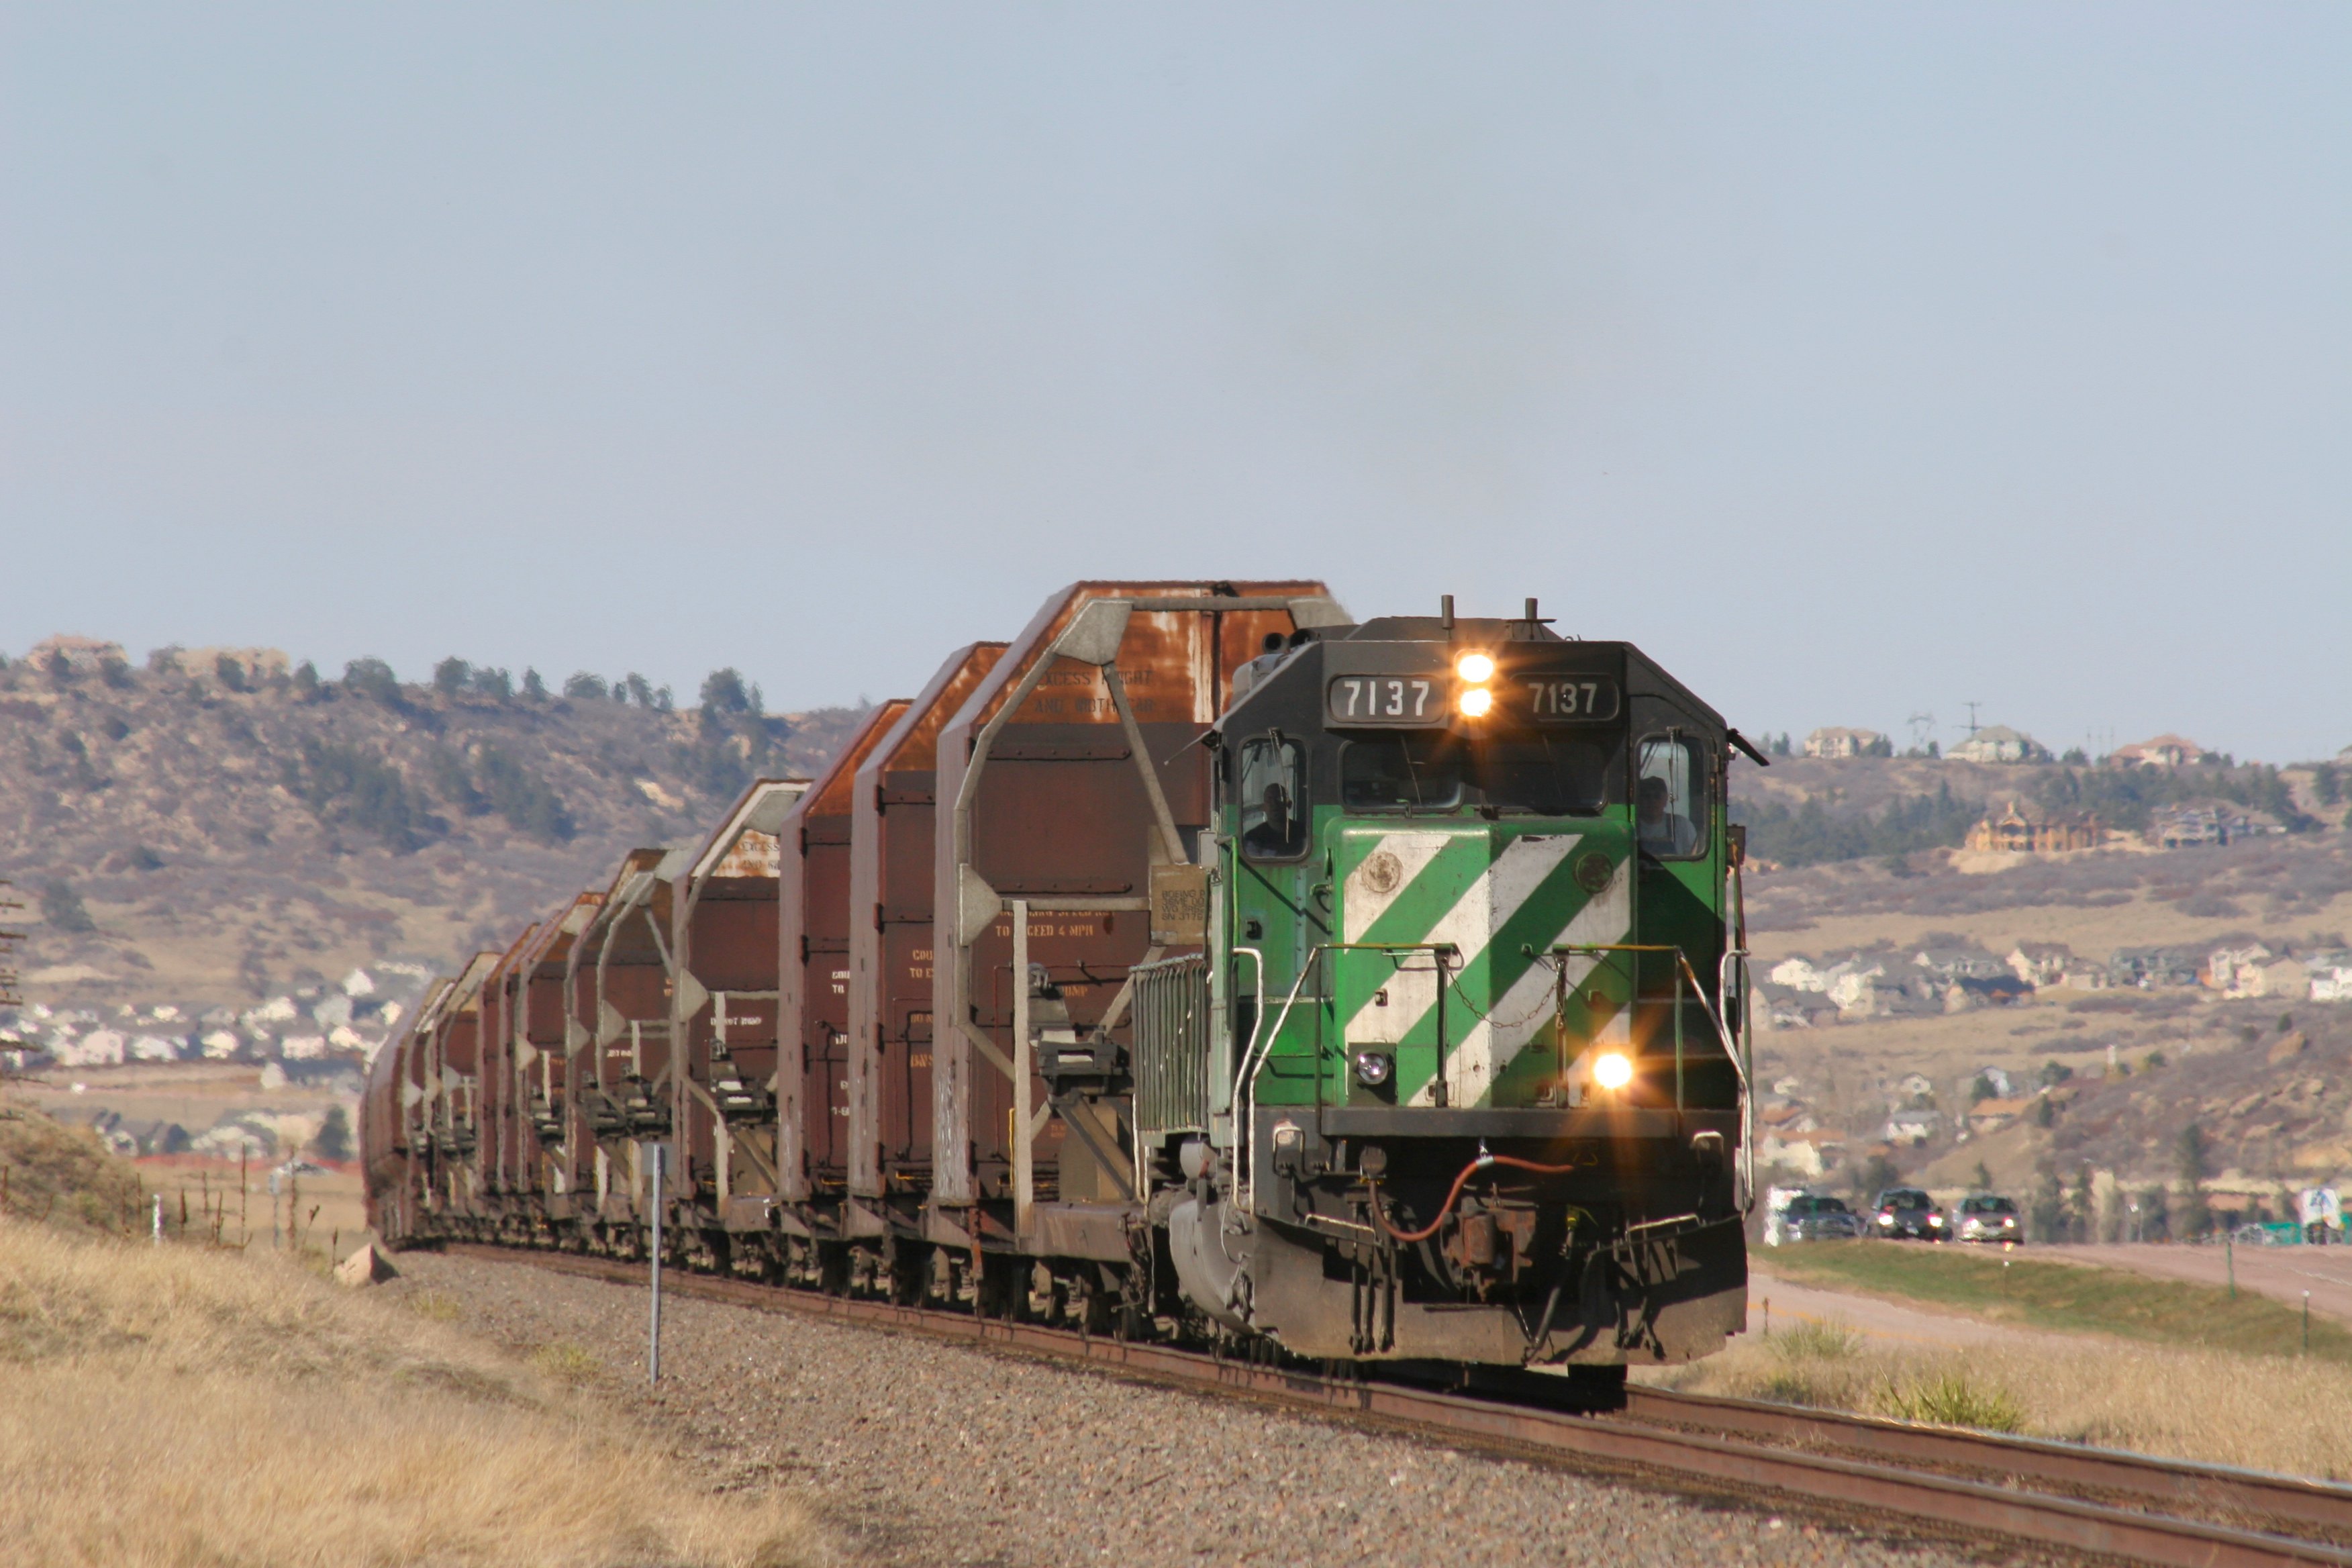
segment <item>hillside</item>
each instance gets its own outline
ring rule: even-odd
[[[678,711],[644,682],[574,678],[567,695],[449,662],[435,684],[401,683],[381,662],[362,659],[331,680],[262,649],[196,662],[161,655],[137,669],[100,644],[0,668],[0,870],[26,908],[10,918],[27,933],[16,961],[27,1002],[114,1016],[125,1005],[165,1000],[185,1011],[249,1005],[394,957],[440,965],[469,948],[508,939],[519,923],[605,874],[627,847],[683,840],[703,831],[753,776],[813,773],[845,738],[859,715],[845,709],[770,717],[731,670],[713,676],[701,707]]]

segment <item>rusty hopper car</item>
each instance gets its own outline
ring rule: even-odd
[[[586,1137],[575,1141],[589,1158],[584,1171],[575,1163],[569,1180],[575,1189],[595,1194],[584,1239],[594,1246],[633,1255],[644,1247],[651,1187],[650,1145],[672,1135],[670,975],[669,939],[674,880],[690,858],[688,850],[648,847],[630,853],[574,951],[574,1005],[583,1005],[572,1075],[574,1112]]]
[[[983,641],[950,655],[926,688],[856,768],[850,845],[849,1016],[850,1234],[856,1237],[847,1266],[853,1282],[906,1299],[925,1276],[920,1210],[929,1190],[931,1120],[934,792],[938,737],[1006,651],[1004,644]]]
[[[673,931],[669,946],[670,1037],[677,1043],[671,1088],[677,1194],[706,1259],[719,1269],[731,1267],[735,1237],[763,1238],[774,1234],[778,1181],[775,1164],[779,837],[809,780],[758,780],[677,875],[671,890]]]
[[[749,797],[699,850],[639,850],[602,894],[503,957],[484,955],[435,997],[371,1078],[362,1124],[373,1213],[395,1242],[483,1233],[641,1257],[649,1234],[646,1150],[660,1142],[681,1178],[663,1194],[674,1260],[792,1284],[1340,1360],[1559,1365],[1605,1389],[1632,1363],[1706,1355],[1744,1322],[1750,1106],[1738,837],[1723,816],[1727,764],[1749,748],[1718,714],[1632,645],[1563,639],[1540,617],[1349,619],[1318,583],[1082,583],[1053,597],[1014,642],[961,649],[914,701],[889,704],[789,810]],[[509,1034],[507,1105],[562,1094],[576,1129],[558,1142],[537,1112],[499,1181],[476,1177],[483,992]],[[538,979],[560,963],[570,1056],[559,1074],[543,1058]],[[773,818],[774,867],[735,847]]]
[[[850,797],[858,763],[888,731],[908,706],[896,698],[873,710],[836,758],[786,814],[779,835],[777,1166],[781,1185],[774,1250],[777,1267],[795,1279],[815,1283],[824,1268],[839,1267],[849,1165],[848,995]]]
[[[571,1197],[563,1159],[566,1130],[562,1110],[568,1093],[565,984],[572,946],[594,917],[599,896],[583,892],[544,921],[515,961],[513,1026],[507,1050],[507,1112],[498,1132],[510,1152],[505,1175],[511,1195],[502,1227],[535,1239],[547,1235],[546,1226],[571,1218]]]

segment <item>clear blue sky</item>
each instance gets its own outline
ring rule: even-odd
[[[737,664],[782,709],[911,689],[952,644],[1016,629],[1052,586],[1084,574],[1325,574],[1358,614],[1423,608],[1451,589],[1467,612],[1507,612],[1535,593],[1567,631],[1637,639],[1752,732],[1937,715],[1948,742],[1972,700],[2055,745],[2168,730],[2272,761],[2335,752],[2352,728],[2352,12],[2340,5],[1300,5],[37,6],[0,9],[0,649],[61,629],[157,644],[274,643],[330,669],[373,652],[414,679],[442,654],[548,673],[637,668],[688,693],[713,665]]]

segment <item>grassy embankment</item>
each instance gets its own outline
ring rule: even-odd
[[[1838,1321],[1794,1323],[1779,1311],[1771,1338],[1754,1330],[1724,1353],[1696,1364],[1644,1374],[1643,1381],[1671,1387],[1990,1429],[2341,1480],[2352,1478],[2352,1427],[2341,1415],[2352,1403],[2352,1335],[2332,1321],[2313,1320],[2310,1356],[2301,1355],[2301,1315],[2271,1300],[2109,1269],[2011,1257],[2005,1281],[2000,1258],[1928,1247],[1871,1243],[1778,1251],[1769,1259],[1776,1272],[1821,1287],[1933,1305],[2026,1328],[2077,1331],[2080,1340],[2063,1343],[2037,1335],[1967,1350],[1930,1350],[1872,1342]]]
[[[2028,1248],[2006,1254],[1964,1248],[1870,1241],[1863,1244],[1782,1247],[1759,1259],[1771,1272],[1818,1287],[1953,1309],[1970,1316],[2038,1329],[2105,1334],[2152,1343],[2232,1352],[2250,1356],[2301,1356],[2304,1321],[2297,1309],[2265,1296],[2165,1279],[2119,1269],[2036,1258]],[[2309,1352],[2313,1359],[2352,1365],[2352,1331],[2330,1318],[2311,1320]]]
[[[205,1568],[411,1563],[782,1568],[816,1556],[814,1533],[789,1499],[715,1496],[579,1385],[595,1371],[577,1347],[549,1345],[520,1363],[436,1320],[379,1295],[346,1291],[286,1258],[177,1242],[158,1247],[20,1218],[0,1217],[0,1534],[8,1562],[40,1568],[106,1564],[202,1564]],[[101,1223],[123,1173],[111,1161],[62,1149],[68,1169],[12,1167],[12,1199],[30,1181],[63,1185],[51,1215],[82,1212],[70,1184],[77,1174],[100,1178],[89,1212]],[[22,1139],[0,1147],[0,1156],[28,1152]]]

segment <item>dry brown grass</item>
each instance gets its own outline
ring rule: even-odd
[[[789,1499],[713,1496],[593,1400],[564,1386],[583,1376],[582,1357],[555,1352],[526,1367],[387,1300],[347,1294],[299,1268],[264,1257],[77,1238],[26,1223],[0,1221],[0,1535],[11,1564],[308,1568],[311,1565],[513,1564],[781,1568],[817,1558],[814,1532]]]
[[[0,1096],[0,1216],[13,1215],[60,1226],[120,1232],[144,1228],[148,1221],[136,1168],[112,1155],[89,1131],[65,1126],[18,1096]]]
[[[2329,1363],[2152,1346],[2084,1336],[2078,1348],[2038,1343],[1946,1352],[1882,1346],[1833,1324],[1807,1325],[1768,1340],[1752,1335],[1720,1355],[1690,1365],[1642,1374],[1641,1381],[1670,1388],[2024,1432],[2032,1436],[2337,1480],[2352,1479],[2352,1426],[2342,1415],[2352,1404],[2352,1368]]]

